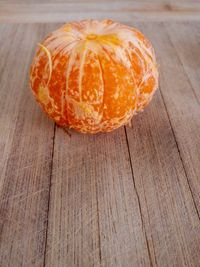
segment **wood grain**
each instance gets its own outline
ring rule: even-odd
[[[54,133],[54,124],[43,115],[33,99],[31,95],[28,83],[28,70],[33,53],[33,49],[37,40],[43,36],[43,30],[37,26],[29,25],[0,25],[0,36],[3,36],[0,41],[0,138],[1,142],[0,197],[0,266],[4,267],[9,266],[43,266],[45,244],[49,191],[53,144],[52,140]],[[39,258],[40,262],[36,263]]]
[[[176,143],[160,93],[158,91],[152,103],[148,109],[133,120],[133,128],[126,127],[127,132],[135,186],[138,193],[144,223],[150,250],[152,256],[153,266],[199,266],[200,258],[199,244],[200,240],[200,223],[186,178],[184,170],[177,148]]]
[[[96,266],[117,267],[142,266],[161,267],[176,266],[200,267],[200,188],[199,184],[200,170],[200,143],[199,66],[199,22],[169,23],[135,23],[125,10],[121,15],[121,21],[127,15],[130,24],[142,30],[154,44],[160,69],[160,88],[149,107],[145,111],[134,118],[132,128],[122,128],[109,134],[83,135],[73,132],[71,138],[61,129],[57,127],[43,114],[31,95],[28,84],[28,69],[36,44],[49,32],[58,27],[58,24],[5,24],[0,26],[0,174],[0,267],[38,267],[42,266],[51,267],[77,266],[84,267]],[[13,21],[25,21],[26,9],[17,9]],[[43,17],[39,15],[34,21],[38,21]],[[99,14],[104,14],[104,10],[98,10]],[[71,10],[76,10],[70,2]],[[176,4],[181,6],[184,1]],[[94,3],[89,9],[95,8]]]
[[[188,81],[191,85],[193,92],[197,101],[200,103],[200,92],[199,88],[200,80],[199,70],[200,66],[200,61],[199,52],[200,46],[199,42],[200,36],[200,23],[186,22],[180,23],[164,23],[165,27],[170,40],[178,56],[179,60],[182,65],[184,70],[188,77],[189,81]]]
[[[199,266],[200,262],[199,244],[200,240],[199,229],[200,220],[198,211],[199,205],[199,185],[198,180],[200,168],[199,165],[199,144],[200,108],[197,102],[190,83],[182,65],[170,40],[163,24],[151,24],[145,25],[137,24],[153,41],[158,56],[160,67],[160,87],[162,94],[158,91],[157,96],[147,112],[146,118],[142,113],[133,124],[138,126],[132,129],[127,128],[127,132],[133,169],[133,174],[141,203],[142,213],[144,216],[145,224],[151,251],[158,266]],[[141,161],[145,162],[145,168],[141,168]],[[188,157],[192,152],[194,157]],[[192,183],[192,192],[190,185]],[[157,226],[154,231],[155,224]]]
[[[19,3],[0,2],[0,22],[24,23],[31,22],[67,22],[73,20],[78,20],[91,18],[96,19],[101,19],[108,18],[124,22],[133,21],[168,21],[189,20],[187,19],[198,21],[200,20],[200,2],[195,1],[191,2],[158,2],[160,1],[152,2],[137,2],[127,1],[89,2],[75,2],[47,3],[43,2],[39,3],[32,2],[28,3],[24,1]]]
[[[123,128],[109,135],[103,134],[93,136],[87,135],[83,135],[72,132],[72,136],[70,139],[63,130],[57,128],[55,141],[50,206],[46,261],[46,266],[81,266],[85,267],[94,266],[128,266],[131,264],[134,266],[150,266],[150,262],[144,229],[142,223],[138,200],[134,187],[128,153],[126,139]]]
[[[145,31],[152,39],[157,50],[160,64],[161,88],[162,93],[177,143],[177,145],[185,170],[196,207],[198,213],[200,218],[200,186],[199,182],[200,172],[200,154],[199,150],[200,146],[200,100],[199,87],[198,66],[200,62],[198,57],[200,46],[198,42],[198,37],[197,32],[194,31],[195,28],[193,24],[189,25],[183,23],[180,27],[175,24],[167,27],[160,25],[149,24],[147,28],[145,25]],[[182,47],[180,49],[180,42],[179,38],[181,38]],[[178,46],[177,40],[179,40],[179,44]],[[191,66],[192,61],[193,62],[192,69]]]

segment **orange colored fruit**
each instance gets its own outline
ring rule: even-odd
[[[129,122],[134,114],[143,109],[150,101],[154,92],[158,86],[158,74],[155,56],[152,46],[145,36],[135,29],[110,20],[96,21],[98,20],[82,20],[84,21],[68,23],[52,33],[40,44],[32,63],[30,73],[30,81],[31,87],[36,99],[40,104],[45,112],[60,126],[69,127],[84,133],[109,132]]]

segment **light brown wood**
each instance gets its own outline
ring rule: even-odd
[[[90,2],[75,2],[47,3],[48,2],[37,3],[33,2],[29,3],[23,1],[22,3],[18,3],[0,2],[0,22],[24,23],[29,22],[67,22],[73,20],[78,20],[91,18],[96,19],[101,19],[108,18],[124,22],[133,21],[167,21],[191,20],[200,21],[200,2],[176,2],[178,3],[170,2],[138,2],[128,1]]]
[[[94,136],[82,135],[72,132],[71,138],[61,129],[56,129],[53,163],[53,167],[49,217],[46,260],[46,266],[128,266],[131,264],[134,266],[151,266],[148,251],[148,247],[142,222],[137,196],[134,188],[125,134],[123,128],[109,135],[103,134]]]
[[[188,82],[191,83],[192,91],[193,89],[194,96],[200,104],[200,92],[199,88],[200,80],[199,70],[200,66],[199,47],[200,24],[200,23],[186,22],[180,23],[169,23],[165,24],[169,38],[175,50],[189,80]]]
[[[199,66],[199,22],[185,23],[137,23],[133,20],[133,13],[124,10],[121,15],[117,10],[119,18],[129,20],[129,25],[139,27],[149,38],[155,46],[160,72],[160,89],[147,109],[133,119],[132,128],[122,128],[112,133],[93,135],[82,135],[72,131],[71,138],[44,115],[32,97],[28,84],[28,69],[36,44],[52,30],[57,28],[59,24],[6,24],[0,26],[0,149],[0,267],[38,267],[42,266],[55,267],[125,266],[200,267],[200,222],[199,217],[200,207],[199,203],[200,189],[199,183],[200,171],[200,143]],[[27,5],[18,7],[14,13],[7,4],[8,17],[0,10],[0,20],[28,22]],[[68,2],[71,7],[71,18],[76,19],[78,9],[83,3],[76,7]],[[44,14],[35,17],[34,12],[30,20],[40,21]],[[105,16],[103,5],[96,12]],[[183,1],[176,4],[183,7],[190,4]],[[92,3],[88,15],[95,7]],[[193,15],[198,13],[192,8]],[[157,6],[163,6],[160,1]],[[120,9],[123,3],[118,3]]]
[[[167,25],[167,31],[165,26],[161,25],[151,25],[145,26],[145,31],[150,37],[152,39],[159,58],[161,82],[160,86],[165,103],[169,118],[171,122],[176,140],[178,149],[180,152],[180,156],[184,164],[185,170],[199,216],[200,218],[200,185],[199,183],[200,171],[200,103],[198,67],[200,66],[199,53],[200,46],[197,40],[199,32],[194,24],[187,24],[187,23],[179,25],[175,23],[170,26]]]
[[[200,258],[200,249],[199,245],[200,241],[200,222],[196,210],[184,170],[177,148],[176,143],[159,90],[150,106],[144,113],[137,116],[132,122],[133,128],[126,127],[135,184],[136,189],[138,194],[150,251],[152,256],[153,266],[199,266]]]
[[[163,24],[151,24],[145,25],[137,24],[152,40],[156,49],[160,67],[160,88],[162,95],[158,92],[156,97],[148,110],[146,111],[147,117],[142,114],[132,124],[138,126],[132,129],[127,128],[127,132],[129,143],[133,169],[133,173],[136,183],[136,188],[141,199],[141,206],[145,221],[151,252],[154,256],[158,266],[199,266],[200,262],[199,251],[199,201],[199,185],[198,180],[200,173],[199,154],[200,140],[199,136],[200,130],[200,107],[192,88],[191,84],[188,80],[187,74],[177,55],[174,47]],[[190,34],[184,37],[190,40],[190,35],[195,34],[190,27]],[[141,168],[141,160],[146,162],[145,168]],[[154,225],[159,221],[160,228],[154,229]],[[178,27],[171,27],[177,30],[176,34],[179,35]],[[166,226],[168,229],[166,233]]]
[[[91,3],[89,2],[95,3],[99,3],[99,1],[97,0],[43,0],[42,2],[39,0],[0,0],[0,3],[11,3],[24,4],[37,3],[41,4],[52,3],[56,4],[65,3],[74,3],[75,5],[79,3]],[[169,4],[174,4],[174,1],[168,0],[138,0],[133,2],[132,1],[133,5],[136,3],[139,5],[140,4],[144,5],[142,4],[148,5],[150,2],[151,6],[153,4],[157,5],[162,4],[168,5]],[[193,1],[187,0],[177,0],[176,3],[179,4],[184,4],[191,5],[194,3],[199,3],[200,1],[198,0],[191,0]],[[115,4],[123,2],[120,0],[102,0],[101,2],[107,3],[110,2],[114,2]],[[132,0],[124,0],[124,2],[128,2],[131,3],[131,1]]]
[[[54,124],[50,122],[35,103],[29,89],[28,78],[28,72],[30,61],[32,57],[35,44],[43,35],[42,30],[34,25],[0,25],[0,34],[1,38],[0,43],[0,137],[1,144],[0,189],[0,266],[43,266],[45,244],[46,238],[46,227],[48,212],[48,205],[51,169],[53,142],[52,140],[54,133]],[[37,259],[41,260],[36,264]]]

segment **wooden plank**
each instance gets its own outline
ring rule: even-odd
[[[179,57],[179,59],[189,79],[191,84],[194,91],[195,96],[200,104],[200,92],[199,88],[200,80],[199,70],[200,66],[200,61],[199,52],[200,46],[199,42],[200,34],[200,23],[186,22],[178,23],[174,22],[165,24],[166,29],[170,39]]]
[[[158,91],[149,108],[143,113],[134,118],[133,129],[127,128],[127,135],[130,146],[128,151],[126,136],[122,128],[108,135],[103,134],[92,136],[73,133],[71,139],[60,129],[56,129],[55,149],[53,154],[53,145],[54,127],[34,102],[28,89],[28,68],[35,44],[58,25],[1,25],[0,34],[4,37],[0,41],[0,148],[1,152],[0,163],[0,266],[88,266],[191,266],[200,267],[200,229],[198,213],[199,207],[199,133],[198,73],[193,70],[194,64],[190,68],[189,63],[198,64],[197,52],[199,48],[195,42],[197,35],[187,44],[184,38],[183,46],[186,50],[178,51],[184,33],[174,32],[179,36],[172,38],[174,33],[170,27],[159,24],[147,24],[136,24],[150,37],[157,51],[161,76],[161,96]],[[190,45],[195,45],[191,61],[187,55]],[[51,171],[52,170],[51,190],[49,192]],[[48,209],[49,211],[48,230],[47,225]],[[48,236],[45,252],[46,234]],[[194,32],[198,35],[198,26]],[[184,27],[179,31],[186,31]]]
[[[164,6],[174,6],[178,5],[187,6],[191,9],[193,5],[198,5],[200,2],[200,0],[191,0],[193,1],[187,0],[179,0],[174,3],[174,1],[168,0],[138,0],[133,2],[130,0],[124,0],[123,2],[124,4],[128,3],[133,6],[144,6],[148,7],[151,5],[152,7],[152,5],[156,7],[161,5]],[[57,5],[65,3],[70,4],[75,4],[75,5],[84,3],[85,4],[96,4],[100,2],[96,0],[43,0],[42,2],[39,0],[0,0],[0,3],[5,4],[51,4],[55,4]],[[116,6],[117,5],[123,1],[121,0],[102,0],[101,2],[103,3],[107,3],[114,2]]]
[[[35,46],[39,39],[43,37],[45,30],[51,30],[50,27],[46,29],[37,25],[0,25],[0,35],[4,37],[0,39],[0,138],[1,160],[0,171],[1,175],[0,180],[0,266],[13,266],[17,267],[38,266],[43,266],[46,235],[46,229],[48,205],[53,142],[52,139],[54,135],[54,124],[43,114],[31,95],[28,82],[28,73],[30,62]]]
[[[150,25],[149,34],[154,42],[159,54],[161,74],[161,89],[177,142],[181,158],[184,164],[185,170],[187,174],[188,180],[194,199],[199,216],[200,216],[200,186],[199,182],[200,172],[200,153],[199,149],[200,145],[200,111],[199,76],[198,70],[200,65],[199,54],[200,45],[199,45],[194,25],[188,26],[180,26],[177,30],[177,24],[174,24],[174,30],[168,26],[168,32],[163,25],[163,31],[156,35],[157,28],[153,26],[153,29]],[[182,44],[182,48],[180,48],[180,41]],[[178,44],[176,40],[180,39]],[[185,32],[186,27],[189,29]],[[174,41],[172,42],[172,36]]]
[[[47,246],[45,266],[80,266],[84,267],[97,266],[150,266],[148,251],[145,235],[140,213],[137,196],[134,188],[124,129],[123,128],[110,134],[88,135],[83,135],[73,132],[70,139],[61,128],[56,131],[51,191]]]
[[[22,3],[16,3],[16,1],[9,4],[8,0],[4,3],[0,2],[2,7],[8,12],[19,12],[23,13],[33,11],[38,12],[45,13],[53,11],[58,12],[101,12],[129,12],[133,11],[144,12],[161,12],[166,11],[195,12],[195,13],[200,11],[200,2],[188,2],[190,3],[178,2],[177,3],[169,2],[168,4],[160,2],[155,3],[153,2],[140,2],[124,1],[108,2],[106,6],[105,3],[108,1],[98,2],[93,2],[89,3],[83,1],[74,3],[72,0],[72,2],[48,3],[41,2],[37,3],[35,2],[26,4],[26,1]],[[0,11],[3,13],[3,10]]]
[[[180,112],[185,114],[180,124],[181,128],[175,127],[174,131],[176,136],[180,151],[185,167],[188,178],[189,183],[193,194],[199,214],[200,214],[200,185],[199,181],[200,175],[200,109],[200,92],[199,88],[200,80],[200,59],[199,54],[200,48],[199,39],[200,29],[200,25],[192,23],[175,24],[171,24],[165,25],[171,41],[177,54],[178,54],[180,63],[185,71],[185,75],[188,80],[187,82],[190,86],[191,89],[190,94],[186,94],[187,97],[186,102],[183,107],[180,108]],[[173,117],[172,111],[169,111],[170,115]],[[175,126],[176,121],[172,118],[174,124]],[[185,131],[183,136],[182,131]]]
[[[95,3],[99,3],[99,1],[97,0],[43,0],[42,3],[58,3],[56,4],[65,3],[75,3],[73,4],[82,3],[91,3],[89,2]],[[145,5],[152,4],[161,4],[159,3],[166,4],[173,4],[175,3],[171,0],[149,0],[151,1],[145,0],[138,0],[131,3],[133,3],[133,4],[137,3],[138,4],[147,4]],[[25,0],[1,0],[1,3],[9,3],[25,4],[28,2]],[[199,3],[199,0],[191,0],[193,1],[187,0],[179,0],[178,3],[190,5],[192,6],[194,2],[195,3]],[[122,1],[120,0],[102,0],[101,2],[107,3],[112,2],[119,3]],[[41,4],[41,1],[39,0],[28,0],[29,3],[37,3]],[[124,2],[132,2],[129,0],[124,0]]]
[[[188,19],[200,21],[200,2],[192,2],[188,3],[180,2],[175,3],[147,2],[117,1],[117,2],[84,2],[50,3],[0,3],[0,22],[10,22],[15,23],[24,22],[65,22],[73,20],[78,20],[91,18],[96,19],[101,19],[108,18],[125,22],[136,20],[139,21],[149,21],[188,20]]]
[[[136,189],[138,193],[146,231],[151,254],[154,255],[154,260],[157,266],[199,266],[200,262],[200,223],[195,203],[188,182],[188,178],[182,161],[179,152],[180,147],[178,146],[174,134],[175,130],[177,134],[176,137],[180,139],[181,133],[187,145],[187,140],[190,139],[197,141],[197,132],[191,132],[189,136],[186,127],[190,128],[195,122],[199,125],[199,109],[183,68],[178,60],[176,52],[168,39],[164,25],[149,23],[144,25],[136,24],[153,41],[158,57],[158,63],[160,67],[160,87],[162,96],[158,90],[153,101],[146,111],[133,119],[133,129],[127,128],[127,133],[130,149],[130,153]],[[163,103],[162,94],[166,102]],[[198,151],[193,147],[193,152]]]

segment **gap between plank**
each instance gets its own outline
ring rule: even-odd
[[[170,125],[175,142],[179,155],[181,162],[181,164],[183,168],[187,181],[191,195],[194,205],[199,221],[200,221],[200,215],[194,198],[190,184],[189,180],[185,167],[182,156],[181,155],[180,149],[178,144],[174,130],[172,126],[171,120],[169,115],[167,107],[165,102],[164,99],[161,89],[159,88],[159,91],[161,95],[163,102],[167,115]],[[158,86],[160,87],[162,86]]]
[[[150,262],[150,266],[153,267],[153,263],[150,251],[150,249],[147,237],[145,226],[143,219],[141,206],[140,201],[139,195],[137,190],[134,178],[133,168],[131,158],[130,149],[128,139],[126,127],[125,125],[124,128],[126,140],[128,151],[129,160],[131,169],[132,176],[134,188],[136,193],[136,195],[138,202],[139,209],[142,225],[143,231],[144,233],[147,246],[148,253]]]
[[[99,214],[99,209],[98,194],[98,188],[97,179],[96,181],[97,177],[95,177],[95,181],[96,193],[96,198],[97,208],[97,212],[98,228],[98,240],[99,250],[98,248],[99,254],[99,262],[101,266],[102,255],[101,257],[101,244],[100,229]]]
[[[52,146],[51,161],[50,169],[49,184],[49,191],[48,198],[47,215],[47,221],[46,226],[45,241],[44,256],[43,267],[47,266],[46,265],[46,259],[47,243],[48,233],[49,217],[50,204],[51,190],[51,184],[52,176],[53,166],[54,150],[55,139],[56,129],[56,123],[54,123],[54,129],[52,142]]]

